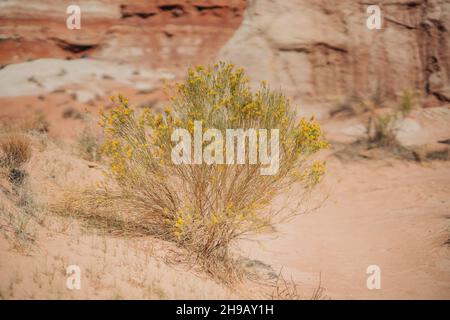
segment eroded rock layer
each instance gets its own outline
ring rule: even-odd
[[[450,0],[387,0],[374,3],[358,2],[351,0],[332,1],[322,0],[251,0],[248,5],[243,23],[240,28],[221,51],[221,57],[247,67],[254,80],[265,79],[282,87],[295,97],[325,99],[339,95],[377,95],[383,97],[391,97],[400,91],[407,89],[416,89],[425,95],[427,104],[432,105],[450,101]],[[369,30],[365,24],[368,17],[367,8],[370,4],[378,4],[381,10],[382,26],[380,30]]]
[[[81,30],[69,30],[66,26],[67,8],[74,1],[48,0],[44,1],[32,0],[9,0],[0,2],[0,64],[2,65],[40,58],[74,58],[87,56],[101,59],[136,63],[158,68],[165,68],[175,72],[189,65],[207,61],[214,58],[220,48],[234,32],[241,22],[246,0],[206,0],[202,1],[180,0],[176,1],[164,0],[147,1],[143,0],[128,1],[124,0],[94,0],[80,3],[81,13]]]

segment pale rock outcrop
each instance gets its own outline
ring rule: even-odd
[[[102,86],[93,85],[106,80],[112,80],[120,84],[140,90],[142,89],[142,83],[146,83],[148,87],[162,86],[165,81],[174,79],[174,75],[168,72],[142,68],[137,73],[135,67],[128,65],[90,59],[62,60],[64,59],[38,59],[33,61],[14,64],[9,65],[0,70],[0,97],[13,97],[44,94],[52,92],[56,90],[70,86],[76,86],[78,89],[73,92],[69,92],[80,102],[87,102],[94,99],[95,96],[103,96],[104,94],[100,88]]]

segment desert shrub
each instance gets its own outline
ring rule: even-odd
[[[397,116],[394,112],[394,114],[378,115],[370,116],[368,122],[367,128],[368,138],[369,143],[380,146],[391,146],[396,144],[396,126]]]
[[[417,95],[409,90],[404,90],[392,111],[386,114],[378,114],[375,112],[375,108],[371,108],[371,113],[368,119],[367,130],[367,134],[368,142],[372,145],[383,147],[388,147],[397,146],[398,143],[396,139],[399,121],[411,113],[416,103]]]
[[[9,134],[3,137],[0,137],[0,166],[10,169],[18,169],[24,164],[30,160],[31,156],[31,145],[30,140],[26,137],[22,135],[14,134]]]
[[[311,160],[310,156],[326,146],[320,126],[314,119],[303,118],[297,123],[289,100],[282,93],[273,91],[263,82],[255,93],[250,90],[249,83],[242,69],[236,69],[231,65],[221,63],[213,66],[204,67],[200,66],[188,72],[186,80],[177,85],[169,107],[162,113],[157,114],[146,108],[139,114],[123,96],[112,99],[116,106],[103,115],[100,124],[104,129],[106,140],[103,150],[110,159],[111,174],[120,189],[119,194],[114,193],[114,200],[127,204],[125,211],[116,216],[138,222],[149,232],[168,240],[174,241],[193,252],[204,263],[208,270],[224,277],[231,266],[229,250],[235,240],[250,233],[259,231],[275,223],[278,212],[269,208],[272,199],[296,182],[303,186],[303,190],[309,190],[320,180],[324,173],[323,162]],[[182,128],[193,134],[195,121],[201,121],[203,128],[216,128],[225,136],[225,129],[279,129],[279,169],[276,175],[260,175],[261,164],[241,164],[237,165],[215,164],[174,164],[171,159],[171,153],[175,144],[170,137],[175,129]],[[103,202],[111,205],[111,198]],[[96,208],[102,206],[96,201]]]

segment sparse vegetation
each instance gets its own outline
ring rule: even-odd
[[[282,273],[281,269],[274,282],[273,291],[269,297],[273,300],[303,300],[307,299],[312,300],[323,300],[327,299],[325,292],[325,288],[322,287],[321,278],[321,274],[319,277],[319,281],[317,287],[315,287],[310,297],[306,297],[302,296],[298,289],[298,284],[292,279],[286,280]]]
[[[26,251],[34,241],[36,224],[40,222],[40,211],[42,210],[35,200],[30,188],[27,184],[23,183],[20,187],[16,187],[14,191],[10,196],[8,200],[4,199],[1,199],[0,206],[0,231],[2,231],[3,235],[13,240],[13,245],[18,251]]]
[[[330,116],[335,116],[339,114],[347,114],[353,116],[357,116],[367,119],[366,131],[367,133],[366,141],[368,142],[370,147],[391,147],[397,145],[396,135],[399,128],[399,122],[413,111],[417,103],[417,94],[409,90],[404,90],[400,96],[389,111],[385,110],[388,103],[377,92],[371,97],[367,99],[353,95],[349,97],[338,100],[335,106],[330,112]]]
[[[0,138],[0,164],[3,168],[14,169],[18,169],[24,164],[30,160],[31,156],[31,149],[30,142],[28,138],[22,135],[14,134],[8,134]]]
[[[406,89],[402,94],[399,100],[391,112],[387,114],[377,114],[375,105],[371,107],[367,127],[367,139],[369,144],[381,147],[388,147],[397,145],[396,135],[399,127],[399,121],[410,114],[416,103],[416,95]]]
[[[12,238],[14,247],[20,250],[24,250],[29,244],[33,239],[33,235],[28,230],[28,224],[30,220],[31,216],[26,216],[19,210],[0,204],[0,209],[1,213],[0,218],[0,230],[6,238]]]
[[[367,139],[369,144],[378,146],[379,147],[387,147],[392,146],[396,144],[396,137],[397,125],[396,127],[397,115],[395,114],[387,114],[385,115],[374,115],[370,116],[368,121],[367,128]]]
[[[4,193],[2,198],[0,198],[0,229],[5,236],[12,239],[14,247],[21,251],[26,250],[34,240],[34,224],[39,223],[39,219],[33,219],[38,217],[39,206],[36,202],[27,180],[28,175],[23,166],[30,160],[32,153],[31,139],[27,135],[13,132],[9,132],[0,136],[0,167],[1,171],[0,180],[0,188]]]
[[[418,98],[417,94],[406,89],[395,102],[389,103],[380,98],[364,99],[355,99],[352,101],[359,101],[352,104],[351,110],[360,110],[352,114],[358,114],[361,119],[366,122],[366,135],[336,153],[338,157],[352,158],[353,156],[360,157],[369,157],[374,156],[375,152],[371,152],[371,156],[368,155],[368,151],[373,151],[377,150],[381,155],[386,153],[406,159],[413,160],[421,160],[420,150],[411,150],[401,145],[397,139],[397,135],[403,121],[414,109],[418,102]],[[386,105],[392,105],[388,109]]]

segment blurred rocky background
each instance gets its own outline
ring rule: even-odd
[[[245,68],[254,84],[266,79],[272,87],[281,89],[292,98],[301,113],[325,119],[347,108],[353,111],[355,102],[367,100],[384,107],[386,101],[395,100],[407,89],[419,95],[421,108],[444,107],[438,114],[438,118],[449,120],[447,105],[450,101],[450,0],[388,0],[369,3],[350,0],[335,1],[317,0],[129,0],[90,0],[76,3],[81,7],[81,30],[69,30],[66,26],[67,8],[73,1],[48,0],[42,1],[1,0],[0,5],[0,95],[1,103],[15,108],[2,108],[2,116],[18,115],[41,106],[52,122],[59,122],[61,112],[53,112],[54,107],[82,109],[87,107],[108,105],[108,96],[119,91],[129,96],[136,105],[150,105],[160,109],[167,100],[163,87],[182,78],[188,67],[224,60]],[[382,29],[369,30],[366,25],[369,4],[381,6]],[[344,133],[362,131],[345,122]],[[407,127],[414,131],[420,123]],[[70,135],[70,128],[59,133]]]

